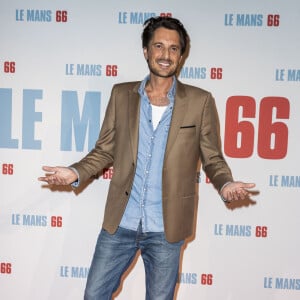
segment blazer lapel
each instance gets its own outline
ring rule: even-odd
[[[127,99],[128,103],[128,112],[129,132],[132,151],[133,158],[135,163],[137,159],[138,143],[139,125],[140,113],[139,115],[140,107],[140,96],[138,92],[138,89],[140,85],[139,81],[134,87],[128,91]],[[171,122],[170,127],[166,149],[165,157],[167,156],[171,149],[175,141],[180,128],[182,125],[183,120],[186,113],[187,105],[186,96],[184,86],[181,82],[177,81],[177,86],[174,106],[172,118]]]
[[[127,97],[128,105],[128,112],[129,132],[132,151],[132,152],[133,157],[135,164],[137,159],[138,143],[139,125],[140,113],[139,115],[140,107],[140,96],[138,92],[138,90],[140,83],[137,83],[134,87],[133,89],[128,91],[128,99]]]
[[[170,126],[168,139],[166,149],[165,157],[167,156],[171,149],[176,139],[178,133],[181,126],[186,113],[187,105],[185,90],[183,85],[181,82],[177,81],[177,86],[175,100],[172,118]]]

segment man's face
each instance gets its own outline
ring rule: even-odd
[[[148,63],[149,68],[151,73],[157,76],[167,78],[173,76],[176,72],[181,59],[181,51],[179,34],[175,30],[171,30],[161,27],[154,31],[153,37],[150,41],[148,47],[143,49],[144,55]]]

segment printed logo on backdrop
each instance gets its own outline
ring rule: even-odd
[[[269,186],[272,187],[295,188],[299,188],[300,186],[300,176],[290,175],[269,175]]]
[[[193,273],[186,273],[182,272],[184,273],[180,273],[179,272],[177,281],[179,284],[190,285],[195,285],[199,284],[205,286],[212,286],[214,282],[213,281],[213,274],[208,273],[210,274],[205,273],[201,274]]]
[[[72,76],[94,76],[99,77],[103,76],[108,77],[117,77],[118,75],[118,66],[113,64],[110,64],[103,66],[100,64],[93,64],[75,63],[65,64],[65,75]]]
[[[160,16],[165,17],[172,17],[172,13],[170,12],[164,12],[158,13],[154,12],[138,11],[121,11],[119,12],[118,13],[118,21],[117,19],[118,24],[142,24],[148,19],[152,17]]]
[[[15,20],[19,22],[31,22],[29,23],[35,22],[39,23],[43,22],[47,23],[52,22],[60,23],[64,23],[68,22],[68,11],[66,10],[52,10],[30,9],[16,9],[15,14]]]
[[[10,262],[4,262],[0,261],[0,275],[11,275],[12,273],[12,263]]]
[[[20,214],[16,213],[11,215],[11,224],[14,225],[28,227],[45,227],[60,228],[60,230],[63,226],[63,217],[61,216],[36,215],[30,214]]]
[[[280,25],[280,15],[278,14],[265,14],[267,15],[262,14],[236,13],[226,13],[224,16],[224,25],[230,27],[279,27]]]
[[[44,99],[44,91],[41,89],[23,89],[23,99],[12,99],[13,92],[11,88],[0,88],[0,102],[1,106],[0,115],[0,148],[42,150],[42,140],[36,139],[35,126],[37,122],[43,122],[43,112],[36,110],[36,102]],[[78,91],[62,91],[60,107],[56,109],[61,115],[60,134],[56,134],[60,140],[60,151],[72,151],[72,141],[73,135],[75,142],[75,150],[79,152],[84,151],[86,136],[88,137],[88,150],[92,149],[98,137],[100,126],[101,91],[86,91],[84,96],[82,112],[80,110]],[[19,138],[12,135],[12,128],[17,116],[13,109],[13,101],[22,102],[22,119]],[[2,165],[2,170],[8,174],[13,170],[8,164]]]
[[[214,224],[213,233],[213,235],[218,236],[230,237],[251,238],[268,238],[268,233],[269,235],[268,229],[269,231],[268,226],[262,225],[258,225],[254,226],[245,224]]]
[[[202,80],[208,79],[213,80],[222,80],[223,78],[223,67],[218,66],[218,67],[215,66],[211,67],[205,66],[206,67],[200,66],[183,66],[181,69],[179,74],[179,78],[183,79]]]
[[[275,71],[275,81],[296,82],[300,82],[300,69],[287,69],[277,68]]]
[[[279,277],[264,277],[263,282],[263,286],[265,289],[269,289],[288,290],[295,290],[300,291],[300,278]]]
[[[77,266],[60,266],[59,269],[59,277],[66,278],[85,279],[87,278],[89,270],[89,267]]]
[[[237,95],[229,97],[226,104],[224,147],[224,151],[227,156],[235,158],[248,158],[256,154],[263,159],[284,159],[288,152],[288,121],[290,117],[290,104],[287,98],[279,96],[270,96],[257,100],[250,96]]]

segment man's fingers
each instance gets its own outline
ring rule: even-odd
[[[56,167],[44,166],[42,168],[43,171],[48,172],[44,175],[46,176],[42,176],[38,178],[39,181],[43,181],[51,184],[52,183],[56,180],[55,179],[54,175],[56,171]]]
[[[55,169],[57,168],[48,166],[44,166],[42,167],[43,171],[50,172],[54,172],[57,170]]]
[[[40,181],[44,181],[48,182],[48,178],[46,177],[38,177],[39,182]]]

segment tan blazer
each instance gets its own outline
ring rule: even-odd
[[[231,172],[222,155],[219,128],[219,122],[215,102],[210,93],[199,88],[183,84],[178,81],[173,112],[166,149],[163,168],[162,185],[162,198],[164,226],[166,237],[169,242],[176,242],[192,235],[194,222],[196,197],[195,192],[196,175],[199,157],[203,168],[213,185],[218,191],[227,182],[233,180]],[[137,157],[139,122],[140,96],[138,92],[140,82],[118,84],[113,87],[110,99],[98,140],[93,150],[79,162],[72,165],[78,172],[81,183],[100,172],[104,168],[112,165],[114,170],[108,193],[103,224],[103,228],[110,233],[114,233],[119,225],[129,198],[135,172]]]

